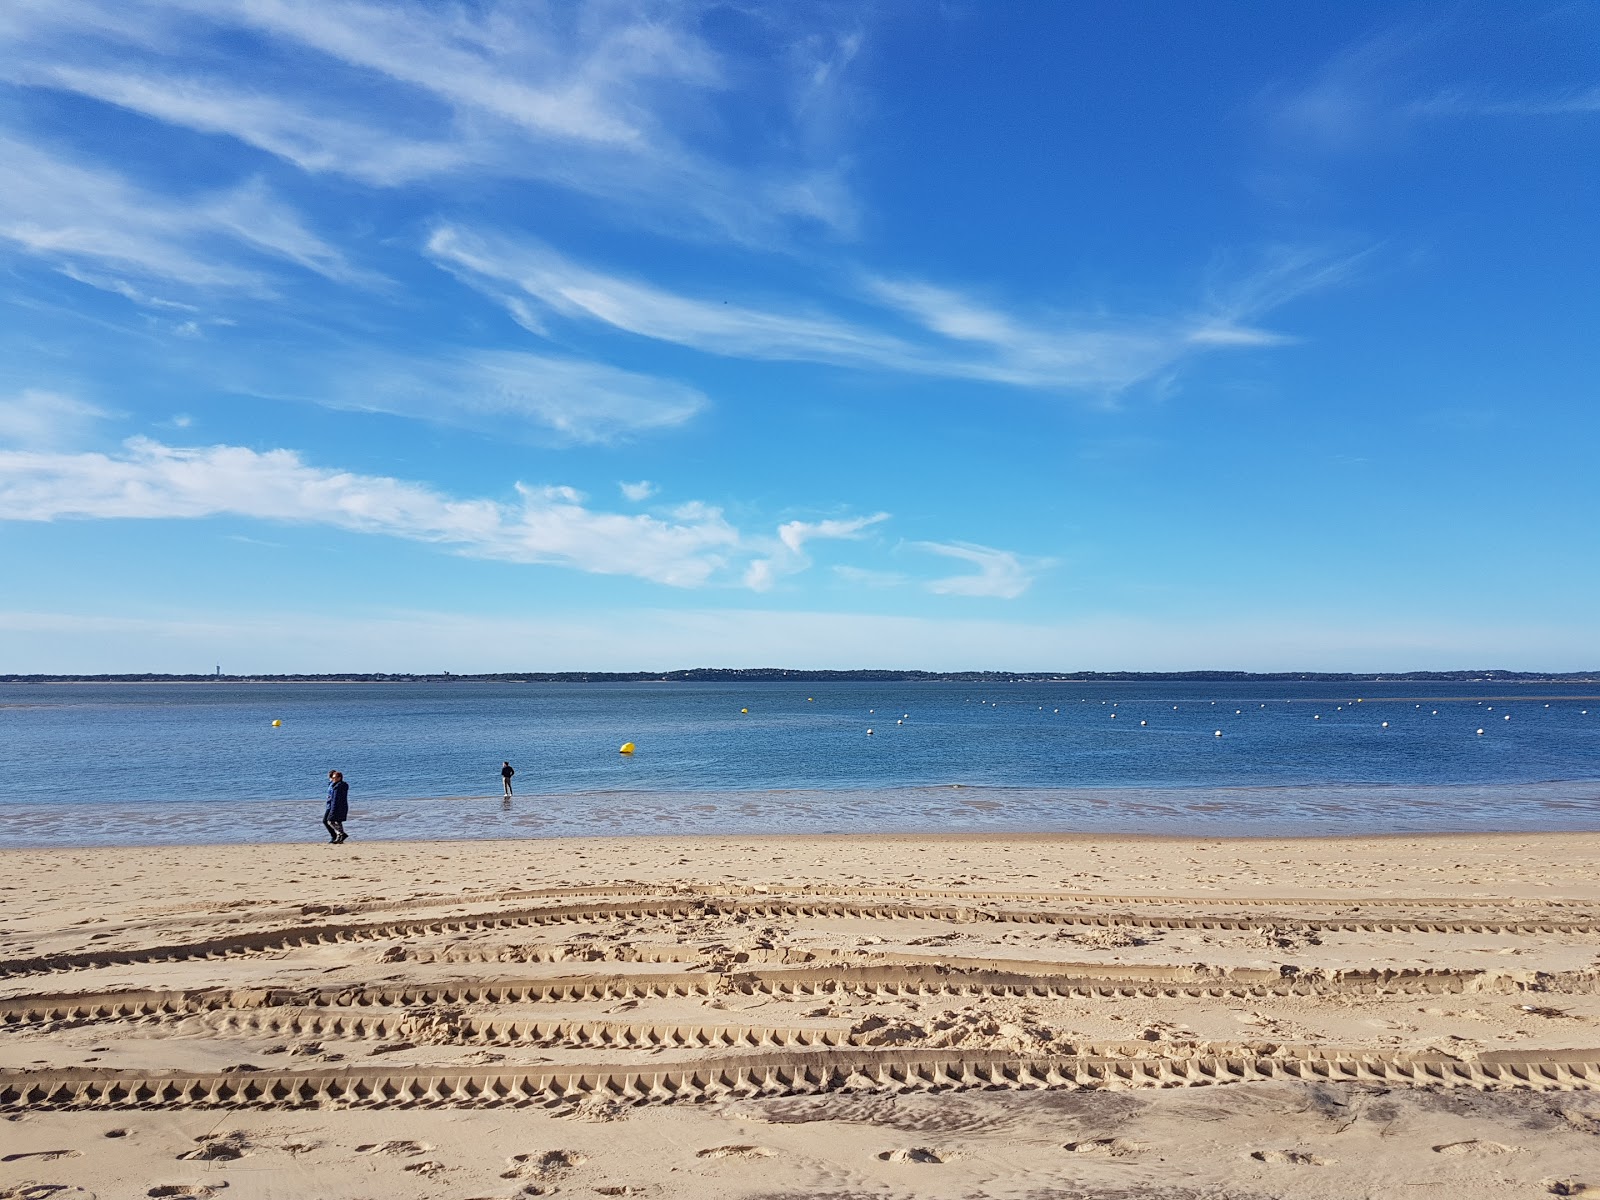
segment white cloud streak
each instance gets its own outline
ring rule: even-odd
[[[983,598],[1015,599],[1023,594],[1033,582],[1036,572],[1049,563],[1038,560],[1029,562],[1012,552],[967,542],[940,543],[934,542],[916,542],[913,546],[924,551],[970,563],[977,568],[976,572],[937,579],[926,584],[926,589],[936,594]]]
[[[680,135],[685,128],[719,129],[717,111],[736,87],[782,90],[773,80],[811,68],[775,49],[770,70],[739,79],[697,29],[693,9],[659,2],[623,7],[602,0],[560,5],[493,3],[464,5],[398,1],[381,5],[352,0],[118,0],[83,0],[71,6],[29,5],[10,15],[12,51],[1,71],[13,82],[86,96],[179,127],[230,137],[309,172],[341,174],[382,187],[464,170],[537,179],[610,202],[623,219],[755,242],[781,238],[795,221],[847,228],[854,215],[828,148],[790,135],[773,141],[811,149],[783,164],[734,167]],[[225,72],[204,67],[241,34],[266,41],[269,52]],[[809,81],[809,107],[817,109],[816,93],[842,86],[826,77]],[[794,112],[789,135],[804,129],[804,114]]]
[[[780,361],[816,361],[846,365],[890,365],[912,370],[917,357],[910,344],[825,316],[788,313],[690,298],[650,285],[579,266],[538,242],[485,235],[445,225],[433,232],[426,246],[431,258],[463,280],[501,301],[533,332],[543,332],[543,322],[515,306],[530,299],[544,312],[569,319],[602,323],[636,335],[723,356]]]
[[[1347,277],[1353,259],[1328,259],[1294,248],[1273,253],[1266,264],[1187,317],[1110,320],[1065,317],[1025,320],[946,289],[914,281],[866,280],[867,297],[921,329],[912,339],[823,313],[776,309],[696,298],[575,263],[540,242],[443,225],[431,234],[426,250],[439,265],[500,303],[530,332],[547,336],[551,319],[593,324],[719,356],[772,361],[796,361],[991,382],[1026,388],[1113,394],[1166,371],[1187,356],[1218,349],[1276,345],[1289,339],[1246,323],[1296,296]]]
[[[121,455],[0,449],[0,521],[51,521],[61,519],[184,519],[237,516],[289,524],[313,524],[449,547],[468,556],[520,563],[550,564],[598,574],[632,576],[679,588],[710,585],[776,543],[788,552],[782,569],[793,572],[807,561],[796,547],[816,538],[850,537],[885,516],[786,524],[777,539],[743,534],[715,507],[691,501],[664,515],[610,513],[587,507],[583,496],[570,487],[517,485],[517,503],[452,497],[421,483],[314,467],[289,450],[257,451],[239,446],[174,447],[138,437],[127,442]]]
[[[658,488],[648,479],[635,482],[619,482],[618,487],[624,498],[632,502],[639,503],[647,500],[657,493]]]
[[[808,542],[819,540],[858,540],[869,530],[889,518],[889,514],[880,512],[869,516],[815,521],[792,520],[779,526],[776,543],[765,557],[753,560],[745,573],[745,584],[754,591],[769,591],[781,577],[805,570],[813,563],[805,548]]]
[[[65,394],[39,389],[25,389],[14,398],[0,399],[0,443],[26,447],[51,447],[74,442],[95,423],[109,415],[104,410]]]
[[[142,293],[120,277],[104,278],[103,271],[204,289],[213,287],[268,295],[272,282],[249,252],[297,265],[338,282],[370,282],[375,278],[352,267],[339,251],[306,229],[296,214],[255,181],[229,191],[187,199],[163,197],[135,186],[114,172],[77,164],[21,140],[0,134],[0,240],[86,283],[136,299]]]
[[[687,385],[592,362],[512,351],[441,352],[428,358],[365,355],[359,365],[330,364],[315,393],[319,402],[349,409],[383,412],[472,427],[495,428],[505,423],[540,425],[568,443],[599,444],[684,425],[709,404],[703,393]]]
[[[1435,117],[1490,116],[1521,117],[1580,116],[1600,113],[1600,86],[1584,89],[1575,89],[1552,95],[1495,100],[1458,90],[1442,92],[1429,99],[1412,105],[1410,111],[1419,115]]]

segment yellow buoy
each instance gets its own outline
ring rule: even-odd
[[[743,714],[748,714],[749,711],[748,708],[741,708],[740,712]]]
[[[807,700],[808,703],[814,702],[814,698],[808,697]]]
[[[271,727],[281,727],[282,723],[281,719],[274,719],[271,723]]]
[[[637,746],[632,742],[626,742],[620,747],[619,752],[624,755],[632,755],[635,751]]]

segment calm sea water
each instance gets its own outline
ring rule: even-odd
[[[1219,835],[1600,828],[1600,689],[1571,685],[1325,683],[1215,684],[328,684],[0,685],[0,846],[289,840],[317,837],[327,769],[338,766],[352,783],[352,838],[504,837],[635,833],[1076,830]],[[504,805],[497,771],[503,758],[517,766],[517,798]]]

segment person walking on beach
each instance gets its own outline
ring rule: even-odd
[[[348,798],[349,786],[340,771],[333,770],[329,772],[329,787],[323,823],[330,836],[330,843],[339,844],[347,840],[348,836],[344,829],[344,824],[348,814]]]
[[[503,783],[503,793],[505,798],[510,799],[513,794],[512,778],[516,772],[508,761],[504,761],[500,772]]]

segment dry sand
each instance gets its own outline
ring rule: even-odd
[[[1600,1195],[1600,835],[1271,840],[1032,837],[683,838],[12,851],[0,857],[0,1200],[222,1195],[227,1200],[515,1196],[1205,1198],[1450,1196]]]

